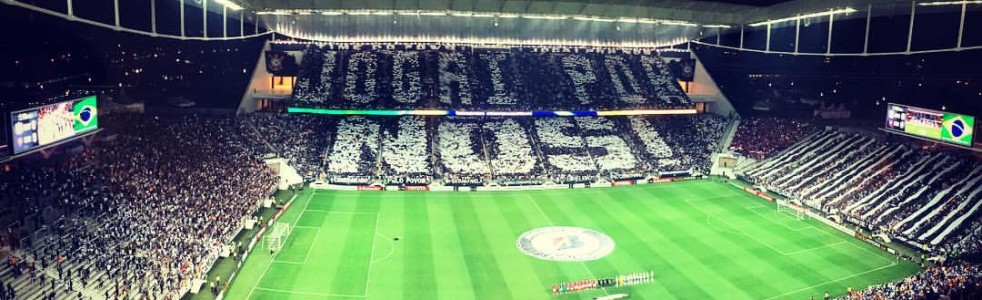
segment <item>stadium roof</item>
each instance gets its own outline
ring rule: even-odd
[[[528,1],[494,0],[417,0],[413,1],[391,0],[237,0],[249,9],[259,11],[310,9],[321,10],[386,10],[461,11],[487,13],[542,14],[561,15],[580,15],[604,17],[643,18],[686,21],[704,24],[742,24],[769,19],[774,19],[844,7],[864,8],[870,5],[882,9],[875,13],[879,14],[909,11],[910,1],[904,0],[738,0],[702,1],[680,0],[532,0]]]

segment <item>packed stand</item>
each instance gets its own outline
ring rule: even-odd
[[[543,183],[541,176],[542,171],[541,158],[534,147],[527,130],[530,125],[527,120],[517,119],[503,119],[501,120],[488,120],[484,122],[482,134],[488,150],[489,162],[493,172],[493,178],[500,185],[537,185]]]
[[[446,185],[539,185],[550,181],[554,183],[590,183],[600,180],[637,180],[661,172],[688,172],[694,174],[709,174],[711,152],[719,145],[726,119],[711,115],[689,116],[625,117],[528,118],[476,118],[462,117],[440,118],[410,117],[387,118],[347,117],[337,120],[337,126],[322,125],[330,137],[325,150],[294,150],[305,153],[327,153],[326,175],[329,183],[349,185],[363,185],[378,182],[391,185],[428,184],[439,178]]]
[[[946,249],[963,254],[978,247],[969,246],[980,243],[977,223],[982,202],[982,164],[975,159],[955,157],[947,154],[916,149],[907,145],[883,141],[864,134],[826,130],[816,134],[776,156],[751,166],[745,175],[748,179],[767,188],[799,199],[808,206],[819,209],[871,230],[888,234],[894,238],[921,248],[942,251]]]
[[[34,165],[3,174],[3,182],[17,183],[16,189],[39,192],[19,195],[26,205],[24,236],[29,237],[12,252],[2,278],[15,291],[17,298],[31,299],[100,298],[178,299],[189,289],[193,280],[202,278],[218,255],[221,246],[228,243],[246,219],[259,207],[259,202],[269,196],[276,182],[272,173],[260,160],[261,153],[242,135],[233,119],[193,117],[175,118],[152,118],[140,115],[118,115],[101,120],[112,135],[61,163],[52,166]]]
[[[324,157],[323,150],[327,148],[328,135],[331,131],[326,119],[315,116],[306,115],[254,113],[238,117],[240,130],[254,145],[256,149],[264,148],[286,159],[288,164],[297,170],[300,175],[308,182],[316,180],[323,170]]]
[[[545,159],[545,164],[553,182],[558,183],[585,183],[595,181],[598,173],[596,164],[578,131],[576,124],[571,118],[540,118],[534,120],[536,136],[541,150]]]
[[[687,172],[709,174],[712,154],[721,141],[727,123],[726,119],[719,116],[706,114],[702,115],[670,116],[646,118],[638,117],[628,117],[630,125],[634,132],[638,144],[644,148],[641,152],[650,163],[653,172]]]
[[[428,133],[426,119],[416,116],[400,117],[386,124],[382,132],[382,144],[381,157],[383,169],[382,175],[386,184],[393,185],[424,185],[429,183],[432,175],[431,164],[431,144]]]
[[[956,262],[950,265],[934,266],[927,268],[922,272],[902,280],[873,286],[857,291],[852,291],[837,299],[862,300],[895,299],[979,299],[982,295],[982,270],[979,266],[960,262]]]
[[[354,185],[367,185],[378,179],[380,149],[380,124],[373,119],[357,116],[339,119],[337,123],[336,129],[333,133],[333,144],[329,150],[327,165],[328,181],[335,184]]]
[[[761,160],[771,156],[789,147],[809,135],[818,131],[819,127],[812,123],[798,120],[768,117],[758,118],[753,117],[741,119],[735,135],[730,146],[731,150],[756,160]]]
[[[436,155],[441,165],[444,183],[450,185],[481,185],[490,173],[490,168],[488,164],[481,132],[481,122],[465,119],[443,119],[438,128],[436,137],[437,143]]]
[[[461,47],[400,47],[393,49],[376,45],[318,46],[310,45],[305,49],[292,99],[301,105],[347,109],[354,108],[389,109],[434,108],[516,110],[543,109],[659,109],[692,108],[693,104],[681,88],[663,59],[652,54],[616,52],[609,53],[584,49],[577,49],[551,52],[520,48],[496,49],[492,50]]]
[[[628,132],[626,126],[612,118],[605,118],[577,117],[575,120],[580,133],[589,152],[602,176],[612,180],[631,179],[639,179],[644,177],[644,164],[636,157],[636,152],[620,134],[624,132]]]

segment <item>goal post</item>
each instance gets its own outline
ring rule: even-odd
[[[800,220],[804,220],[807,216],[806,209],[801,203],[797,201],[784,199],[785,200],[778,199],[776,202],[778,212],[782,212],[787,213],[793,215],[796,219]]]
[[[291,232],[291,228],[289,223],[278,222],[274,224],[272,229],[266,238],[266,242],[268,250],[274,253],[281,250],[285,241]]]

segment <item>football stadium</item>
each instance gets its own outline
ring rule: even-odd
[[[974,139],[982,99],[982,1],[890,0],[362,0],[0,0],[0,227],[0,299],[154,299],[216,300],[304,299],[982,299],[982,138]]]

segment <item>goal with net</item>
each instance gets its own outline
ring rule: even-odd
[[[286,223],[277,222],[267,236],[266,239],[268,250],[275,253],[282,249],[283,244],[289,235],[291,230],[290,225]]]
[[[806,209],[800,202],[793,200],[776,200],[778,212],[784,212],[795,216],[797,219],[802,220],[806,218]]]

